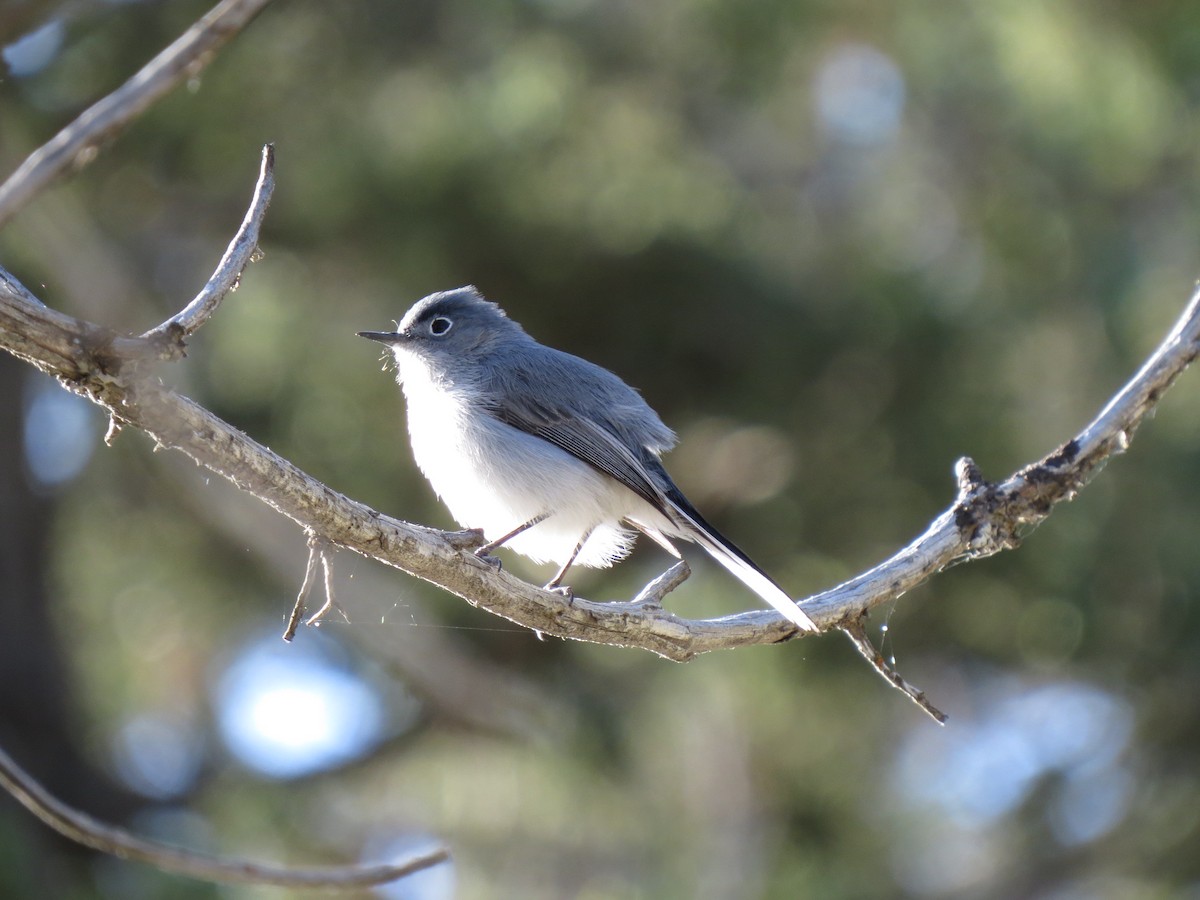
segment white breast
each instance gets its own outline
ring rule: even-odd
[[[512,539],[506,546],[538,562],[565,563],[584,534],[592,532],[576,563],[603,567],[624,556],[632,545],[633,535],[618,523],[628,515],[648,522],[659,518],[645,502],[623,486],[550,443],[500,422],[473,402],[475,394],[469,387],[446,385],[433,376],[421,360],[398,354],[401,382],[406,398],[410,438],[417,465],[462,527],[481,528],[491,541],[540,515],[550,513],[549,518]]]

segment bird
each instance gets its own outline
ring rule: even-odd
[[[418,467],[460,526],[481,529],[486,543],[474,552],[485,561],[502,545],[539,563],[555,562],[560,568],[545,588],[571,595],[563,580],[572,566],[605,567],[627,556],[639,532],[678,559],[683,559],[673,540],[693,542],[803,632],[820,630],[795,601],[743,551],[704,519],[666,472],[660,457],[677,442],[674,434],[636,390],[605,368],[540,343],[472,285],[430,294],[414,304],[396,324],[396,331],[361,331],[358,336],[384,344],[392,353],[405,400],[411,448]]]

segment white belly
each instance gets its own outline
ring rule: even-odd
[[[472,412],[461,393],[432,386],[425,371],[415,372],[407,365],[403,372],[410,438],[416,462],[454,518],[465,528],[480,528],[490,541],[539,516],[549,514],[547,519],[510,540],[506,546],[538,562],[565,563],[585,534],[589,536],[576,562],[588,566],[606,566],[628,554],[635,535],[618,523],[628,515],[643,521],[657,521],[658,516],[646,502],[622,485],[550,443],[505,424],[483,412]]]

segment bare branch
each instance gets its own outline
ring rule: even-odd
[[[893,687],[902,692],[937,723],[943,726],[947,720],[947,716],[929,702],[924,692],[907,682],[870,643],[863,626],[864,613],[858,620],[843,625],[842,629],[859,652],[871,665],[879,675]]]
[[[308,543],[309,550],[304,577],[293,608],[288,620],[282,639],[286,642],[291,642],[302,618],[315,580],[319,562],[322,560],[321,539],[310,532]]]
[[[59,376],[64,385],[106,407],[114,416],[147,432],[162,446],[176,448],[324,538],[439,585],[478,606],[532,629],[566,638],[638,647],[681,662],[712,650],[783,641],[795,636],[795,627],[772,610],[757,610],[717,619],[688,620],[652,605],[567,599],[496,571],[464,550],[471,534],[447,533],[395,520],[342,496],[191,401],[135,373],[105,368],[105,357],[95,354],[97,327],[47,309],[12,286],[16,283],[0,268],[0,346]],[[1018,545],[1022,534],[1047,516],[1055,504],[1074,496],[1110,455],[1124,449],[1136,427],[1195,356],[1200,328],[1200,300],[1194,298],[1179,323],[1139,373],[1079,436],[1039,462],[996,484],[983,481],[969,459],[958,463],[959,497],[915,542],[875,568],[802,603],[805,609],[824,629],[852,622],[864,611],[899,596],[954,562],[986,556]]]
[[[829,612],[837,622],[898,597],[947,566],[968,559],[979,559],[1020,545],[1022,537],[1043,521],[1058,503],[1074,498],[1113,454],[1125,452],[1138,426],[1200,351],[1200,289],[1196,290],[1179,320],[1144,365],[1080,434],[1037,462],[1023,468],[999,483],[984,482],[972,460],[963,457],[955,466],[960,489],[956,502],[930,525],[926,532],[890,559],[867,572],[804,601],[805,611],[821,624],[829,621]]]
[[[185,339],[205,324],[226,296],[237,288],[245,268],[256,257],[259,234],[274,188],[274,148],[269,144],[263,147],[261,165],[251,202],[242,223],[213,274],[200,292],[183,310],[139,337],[119,335],[97,326],[91,326],[85,341],[91,354],[108,364],[121,360],[177,359],[186,354]],[[0,288],[13,296],[21,297],[26,304],[45,309],[48,316],[55,315],[11,274],[0,268]],[[71,355],[71,348],[43,345],[42,349],[61,355]],[[105,440],[108,444],[119,428],[119,420],[113,418]],[[66,316],[58,321],[66,330],[79,323]],[[19,349],[9,348],[19,355]]]
[[[4,751],[0,750],[0,785],[43,822],[72,841],[119,857],[149,864],[166,871],[211,882],[260,884],[294,888],[345,889],[367,887],[391,882],[446,861],[450,858],[447,851],[439,848],[397,865],[390,864],[317,868],[291,868],[209,857],[141,838],[121,829],[102,823],[58,800],[11,759]]]
[[[661,607],[663,598],[681,585],[690,577],[691,571],[686,561],[680,558],[672,567],[645,586],[641,592],[633,599],[632,604],[639,605]]]
[[[328,542],[322,542],[319,552],[323,576],[324,602],[304,623],[308,626],[318,625],[331,610],[335,608],[335,602],[333,582],[333,575],[330,548]]]
[[[796,627],[772,610],[756,610],[717,619],[691,620],[678,617],[650,602],[600,603],[543,590],[485,564],[468,551],[479,544],[478,533],[439,531],[395,520],[342,496],[198,405],[123,363],[113,346],[142,343],[142,338],[117,338],[108,330],[49,309],[0,267],[0,346],[55,376],[68,388],[107,408],[116,422],[135,425],[165,447],[174,447],[297,522],[311,534],[396,567],[438,585],[476,605],[533,630],[566,638],[638,647],[681,662],[708,651],[789,640],[797,635]],[[969,458],[957,463],[958,497],[914,542],[875,568],[802,602],[804,609],[823,629],[851,624],[870,608],[898,597],[953,563],[987,556],[1013,547],[1060,502],[1073,498],[1112,454],[1125,451],[1137,426],[1196,355],[1200,333],[1200,291],[1172,331],[1138,373],[1082,432],[1039,462],[1023,468],[999,483],[987,483]],[[201,299],[162,326],[199,327],[217,304]],[[269,151],[248,222],[268,193]],[[233,244],[249,248],[249,239]]]
[[[101,144],[115,135],[181,81],[198,76],[221,46],[240,31],[270,0],[223,0],[119,88],[86,110],[52,139],[33,153],[0,187],[0,228],[4,225],[40,191],[67,170],[84,166],[94,158]]]
[[[142,335],[142,340],[181,355],[184,347],[183,339],[202,327],[217,309],[224,298],[238,287],[244,269],[257,255],[260,230],[274,190],[274,146],[268,143],[263,149],[260,171],[250,206],[239,229],[209,280],[193,300],[179,313]]]
[[[329,552],[329,540],[311,533],[308,540],[309,551],[304,578],[299,592],[282,637],[285,642],[292,641],[299,624],[304,614],[307,602],[316,579],[316,572],[319,564],[323,574],[324,602],[304,623],[309,626],[317,625],[335,605],[332,570]]]

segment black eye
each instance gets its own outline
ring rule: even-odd
[[[429,326],[430,333],[436,336],[440,336],[446,334],[451,328],[453,324],[452,320],[444,316],[437,316],[430,321]]]

